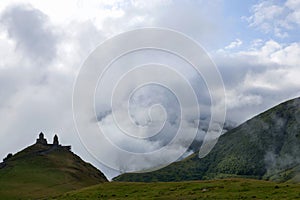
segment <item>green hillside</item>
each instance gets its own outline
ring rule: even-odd
[[[174,163],[160,170],[148,173],[130,173],[121,175],[113,180],[118,181],[175,181],[213,179],[233,177],[253,178],[285,182],[285,181],[296,182],[300,182],[300,97],[292,100],[285,102],[251,119],[234,129],[221,136],[218,142],[212,151],[204,159],[199,159],[197,154],[194,154],[182,161]]]
[[[38,142],[31,146],[30,146],[9,158],[6,158],[4,162],[0,164],[0,199],[20,199],[21,196],[22,199],[46,197],[64,193],[68,191],[77,189],[107,181],[104,175],[92,165],[85,162],[79,157],[70,151],[68,146],[43,144]]]
[[[202,181],[178,182],[167,182],[147,183],[119,182],[105,183],[64,194],[51,199],[67,200],[100,199],[126,199],[130,200],[141,199],[158,199],[162,200],[164,199],[168,200],[170,199],[174,200],[179,199],[231,199],[276,199],[280,200],[285,199],[300,199],[300,184],[277,184],[273,182],[244,179],[224,179],[226,180]]]

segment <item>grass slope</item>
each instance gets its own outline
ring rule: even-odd
[[[39,144],[34,144],[13,156],[5,162],[5,166],[0,169],[0,199],[20,199],[21,196],[24,199],[39,198],[47,196],[62,194],[69,191],[81,188],[107,181],[104,175],[90,164],[86,163],[69,150],[62,148],[51,149],[51,147]]]
[[[177,182],[164,182],[150,183],[118,182],[106,183],[93,186],[76,191],[73,191],[50,199],[70,200],[93,199],[175,199],[220,199],[295,199],[300,198],[300,184],[278,184],[271,182],[247,179],[223,179],[225,180],[203,181]]]
[[[300,182],[300,101],[300,97],[281,104],[251,119],[234,129],[221,136],[218,142],[211,152],[205,158],[199,159],[197,154],[193,154],[188,158],[182,161],[174,163],[162,169],[148,173],[130,173],[121,175],[113,180],[118,181],[140,181],[144,182],[153,181],[174,181],[197,180],[216,179],[232,177],[237,177],[252,178],[270,180],[285,182],[286,181]]]

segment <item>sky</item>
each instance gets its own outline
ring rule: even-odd
[[[300,0],[272,1],[247,0],[243,1],[233,0],[194,1],[190,0],[155,0],[150,2],[139,0],[109,0],[72,1],[0,0],[0,142],[0,157],[4,158],[10,152],[14,153],[33,143],[39,132],[43,131],[50,143],[56,132],[62,144],[72,144],[72,150],[85,160],[92,163],[100,169],[110,178],[120,172],[137,170],[147,168],[148,164],[156,159],[135,163],[131,166],[124,166],[122,159],[118,160],[121,169],[113,170],[103,165],[88,152],[79,137],[73,120],[72,95],[74,84],[81,67],[92,51],[107,39],[123,32],[146,27],[159,27],[175,30],[190,37],[204,48],[217,67],[224,83],[226,99],[226,121],[239,124],[277,104],[300,95],[300,35]],[[169,116],[162,131],[156,137],[138,142],[122,137],[113,125],[112,110],[101,102],[110,90],[97,90],[96,95],[96,107],[97,119],[96,123],[112,134],[111,138],[121,147],[131,151],[144,152],[164,146],[169,141],[175,127],[177,128],[178,103],[171,93],[156,86],[144,88],[132,96],[130,108],[137,122],[147,124],[148,118],[144,116],[148,108],[159,103],[165,107],[165,111],[154,109],[152,119],[161,127],[161,116]],[[147,51],[133,55],[132,59],[147,62],[147,54],[156,61],[167,62],[186,75],[193,88],[201,87],[201,93],[196,93],[202,111],[207,112],[204,122],[209,114],[210,99],[205,84],[201,78],[194,77],[194,72],[175,58],[162,52]],[[165,157],[184,151],[187,145],[173,144]],[[186,130],[192,129],[191,118],[182,118],[183,124]],[[117,65],[110,73],[111,77],[120,72]],[[205,134],[202,129],[197,137],[200,141]],[[174,89],[183,86],[173,80]],[[151,132],[147,131],[140,134],[147,135]],[[165,162],[162,157],[159,165]],[[120,111],[121,116],[126,115]]]

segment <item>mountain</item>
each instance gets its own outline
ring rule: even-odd
[[[106,177],[97,169],[90,164],[85,162],[77,155],[71,152],[71,146],[63,146],[59,144],[57,135],[54,138],[53,144],[48,144],[42,132],[36,142],[36,143],[15,154],[16,155],[9,154],[0,165],[0,195],[1,199],[18,199],[21,197],[26,199],[46,197],[61,194],[73,190],[100,183],[107,182]]]
[[[114,181],[173,181],[196,180],[213,179],[233,177],[251,178],[285,182],[300,182],[300,97],[280,104],[264,112],[222,135],[213,150],[205,157],[200,160],[196,153],[181,161],[172,164],[162,169],[153,172],[145,173],[129,173],[121,175],[115,178]]]

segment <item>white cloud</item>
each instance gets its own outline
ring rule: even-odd
[[[245,18],[249,23],[249,26],[257,28],[265,33],[271,33],[280,38],[285,38],[289,36],[288,31],[293,30],[291,29],[299,28],[300,22],[300,11],[299,0],[288,0],[284,3],[279,3],[275,1],[269,0],[267,1],[263,1],[253,6],[251,10],[252,15]]]
[[[299,66],[300,58],[300,43],[294,42],[295,43],[285,44],[281,44],[273,40],[269,40],[264,43],[264,45],[259,48],[254,49],[247,51],[240,51],[238,54],[241,56],[251,57],[255,57],[255,59],[251,62],[254,62],[260,64],[273,64],[276,66],[289,67],[293,67],[297,68]]]
[[[288,14],[287,19],[288,20],[291,22],[296,23],[299,25],[300,25],[300,1],[298,0],[287,0],[287,3],[286,1],[285,6],[289,8],[289,9],[293,11],[292,12]]]
[[[227,98],[228,117],[236,121],[242,121],[256,114],[261,110],[265,110],[278,103],[287,99],[295,97],[299,95],[300,80],[296,77],[300,77],[300,69],[299,65],[300,61],[300,43],[291,43],[289,44],[279,43],[273,40],[263,42],[259,39],[259,45],[252,46],[249,50],[245,50],[232,53],[230,50],[226,51],[218,51],[215,60],[220,68],[225,83]]]
[[[237,38],[236,40],[232,42],[227,46],[226,45],[225,49],[233,49],[241,46],[243,42],[239,39]]]

